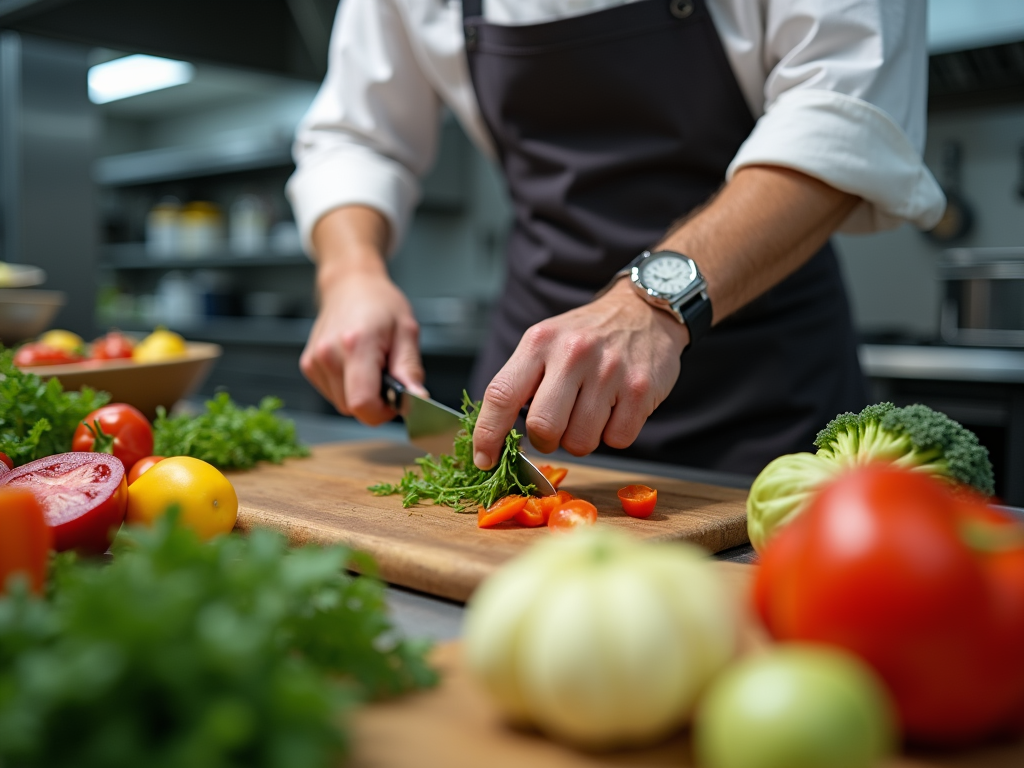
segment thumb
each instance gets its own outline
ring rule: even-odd
[[[418,344],[419,329],[417,323],[413,321],[408,323],[398,323],[389,356],[389,373],[405,386],[412,393],[421,396],[428,396],[428,392],[423,385],[425,375]]]

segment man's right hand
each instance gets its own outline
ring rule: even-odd
[[[350,206],[332,211],[321,219],[314,229],[313,240],[317,256],[317,280],[320,297],[320,309],[300,361],[301,370],[318,391],[342,413],[372,426],[394,418],[395,412],[381,399],[382,372],[386,370],[413,392],[425,394],[423,386],[424,373],[418,347],[419,328],[408,300],[387,274],[383,255],[387,240],[387,223],[381,214],[369,208]]]

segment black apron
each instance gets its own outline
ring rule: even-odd
[[[639,252],[656,244],[674,221],[708,199],[723,184],[726,168],[755,124],[702,0],[646,0],[547,23],[505,27],[485,22],[479,0],[463,0],[467,58],[480,108],[504,170],[514,208],[514,222],[507,251],[507,278],[486,345],[478,358],[470,389],[478,399],[531,325],[584,304]],[[633,446],[621,452],[602,446],[601,451],[678,464],[752,474],[781,453],[812,449],[814,434],[839,412],[861,408],[866,399],[846,297],[835,255],[828,244],[790,277],[718,325],[683,355],[681,376],[672,392],[648,420]]]

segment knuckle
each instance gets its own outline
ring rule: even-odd
[[[500,409],[518,408],[520,404],[515,401],[515,392],[511,382],[505,375],[499,373],[490,383],[486,389],[484,399],[492,405]]]
[[[583,334],[574,334],[565,341],[563,347],[563,354],[566,361],[569,365],[581,362],[589,357],[595,349],[595,341],[587,335]]]
[[[633,403],[640,404],[645,404],[652,394],[653,388],[653,383],[648,376],[641,374],[635,374],[628,377],[624,383],[625,393],[628,400]]]
[[[599,444],[599,439],[589,435],[572,432],[565,435],[561,442],[561,446],[569,453],[574,456],[584,456],[589,454],[596,450]]]
[[[357,330],[351,329],[342,333],[340,339],[341,348],[347,353],[351,354],[359,345],[364,335]]]
[[[534,437],[546,442],[557,442],[561,436],[560,431],[557,425],[550,415],[545,413],[531,413],[526,417],[526,427],[529,434]]]
[[[623,449],[629,447],[634,441],[640,430],[628,425],[623,425],[619,425],[609,426],[606,430],[604,436],[604,442],[610,447],[618,449]]]
[[[524,333],[522,341],[529,351],[536,351],[542,348],[551,342],[554,337],[555,331],[548,322],[542,322],[532,326]]]

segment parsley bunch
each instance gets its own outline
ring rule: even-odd
[[[240,408],[224,391],[205,403],[205,412],[195,416],[183,414],[169,419],[164,409],[158,409],[158,416],[154,424],[154,454],[170,456],[186,455],[205,461],[221,469],[247,469],[264,460],[280,464],[285,458],[308,455],[309,450],[298,442],[294,422],[277,416],[275,412],[282,407],[282,401],[273,397],[264,397],[258,407]]]
[[[436,458],[430,455],[416,459],[422,475],[408,469],[398,484],[381,483],[368,488],[375,495],[403,494],[403,507],[411,507],[424,498],[432,499],[435,504],[452,507],[457,512],[475,511],[476,506],[490,507],[497,500],[512,493],[526,495],[535,489],[535,485],[522,483],[516,472],[521,435],[514,429],[507,435],[502,454],[494,469],[486,471],[478,469],[473,462],[472,434],[479,414],[480,401],[473,402],[464,391],[462,407],[462,428],[454,438],[453,455],[443,454]]]
[[[289,549],[281,536],[265,531],[220,537],[205,544],[167,517],[153,529],[119,534],[112,564],[100,565],[58,558],[48,598],[39,600],[16,586],[0,603],[0,764],[23,766],[90,766],[112,768],[199,766],[334,766],[346,747],[345,714],[359,701],[434,684],[436,676],[423,659],[427,645],[397,638],[386,616],[383,585],[373,578],[349,576],[344,569],[356,562],[365,569],[367,560],[342,547]]]
[[[109,394],[84,387],[81,392],[65,392],[56,377],[44,382],[38,375],[21,371],[13,363],[14,351],[0,347],[0,451],[8,455],[17,466],[51,455],[70,451],[74,433],[79,423],[90,413],[109,401]]]

